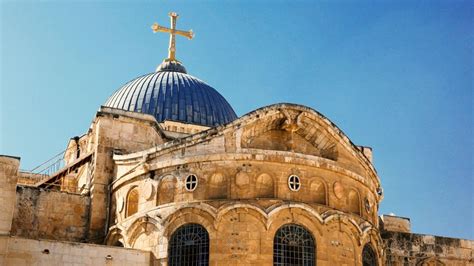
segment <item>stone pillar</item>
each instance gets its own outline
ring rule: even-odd
[[[0,235],[9,235],[10,233],[14,211],[14,208],[16,204],[16,188],[18,176],[18,172],[20,161],[20,157],[15,157],[0,155]]]

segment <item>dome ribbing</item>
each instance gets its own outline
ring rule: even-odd
[[[168,62],[164,62],[158,67],[157,72],[148,74],[137,78],[127,83],[113,94],[107,101],[104,106],[128,111],[139,112],[153,115],[159,123],[168,120],[207,126],[215,126],[227,123],[237,118],[236,114],[230,105],[223,96],[219,94],[216,90],[197,78],[187,74],[185,68],[178,62],[172,63]]]

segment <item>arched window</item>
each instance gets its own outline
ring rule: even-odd
[[[139,198],[138,187],[137,189],[136,187],[129,191],[129,192],[127,196],[126,215],[126,217],[128,217],[134,214],[138,211],[138,202]]]
[[[168,254],[168,265],[172,266],[185,265],[198,265],[200,266],[209,265],[209,238],[208,233],[204,227],[198,224],[187,224],[178,228],[172,235],[169,243]]]
[[[366,244],[364,247],[362,254],[362,256],[363,266],[377,266],[377,258],[375,253],[370,244]]]
[[[315,242],[313,237],[310,232],[301,226],[293,224],[289,224],[281,227],[276,233],[274,239],[274,252],[273,265],[298,265],[311,266],[315,265],[316,254],[315,253]]]

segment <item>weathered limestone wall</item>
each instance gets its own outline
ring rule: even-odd
[[[371,246],[380,265],[382,261],[382,243],[379,236],[377,208],[382,198],[379,179],[369,160],[339,131],[317,115],[299,110],[282,110],[276,108],[266,111],[260,111],[225,126],[216,128],[132,154],[115,155],[115,178],[112,190],[112,208],[115,212],[107,241],[111,245],[120,245],[152,251],[159,262],[165,265],[168,254],[168,242],[172,234],[183,224],[196,223],[206,228],[210,238],[210,265],[271,265],[273,258],[273,240],[278,229],[287,224],[295,224],[305,227],[316,240],[316,261],[318,265],[362,265],[362,250],[367,243]],[[185,186],[188,175],[193,175],[198,179],[196,190],[188,191]],[[300,181],[297,189],[289,189],[289,178],[292,174],[298,176]]]
[[[128,153],[146,149],[163,142],[159,127],[154,117],[149,115],[102,107],[94,121],[91,127],[90,138],[89,143],[93,143],[95,152],[94,159],[94,171],[90,189],[91,193],[91,198],[89,242],[98,243],[102,243],[105,236],[105,229],[107,222],[107,214],[109,210],[108,186],[115,174],[115,165],[112,157],[114,152],[120,152]]]
[[[381,226],[382,230],[396,232],[401,232],[410,233],[411,231],[411,226],[410,219],[405,217],[401,217],[392,215],[381,215],[380,218]]]
[[[9,235],[11,228],[13,215],[13,211],[15,204],[16,198],[15,191],[20,160],[19,158],[7,156],[0,155],[0,235]]]
[[[0,236],[0,265],[13,265],[17,266],[28,265],[92,265],[96,266],[101,265],[136,265],[141,266],[150,265],[150,253],[145,251],[97,245],[43,240],[36,240],[12,237]]]
[[[201,224],[209,234],[210,244],[210,265],[272,265],[273,259],[273,243],[275,235],[278,229],[287,224],[297,224],[307,229],[314,239],[317,265],[362,265],[362,249],[366,244],[380,248],[382,244],[378,236],[378,231],[374,228],[368,228],[366,223],[355,215],[347,215],[336,211],[319,208],[315,205],[310,205],[273,200],[255,200],[193,202],[167,205],[147,212],[143,212],[125,221],[118,227],[112,229],[111,239],[115,241],[120,240],[127,247],[152,251],[157,259],[157,265],[166,265],[168,253],[169,241],[172,235],[180,226],[191,223]],[[113,245],[113,241],[107,244]]]
[[[130,190],[137,187],[143,192],[147,189],[152,195],[140,198],[138,210],[143,210],[167,203],[214,199],[250,199],[259,198],[288,200],[294,202],[304,202],[308,204],[318,204],[361,216],[375,225],[377,224],[376,203],[372,194],[367,188],[341,174],[324,169],[299,165],[287,165],[283,161],[277,162],[274,155],[274,161],[238,160],[240,161],[227,160],[196,163],[188,163],[158,170],[153,173],[154,179],[148,179],[146,174],[133,179],[123,179],[116,183],[121,188],[114,195],[113,200],[122,206]],[[196,190],[190,192],[185,189],[184,185],[186,177],[193,173],[198,179],[198,184]],[[300,177],[301,186],[299,191],[291,191],[288,186],[288,177],[294,173]],[[116,210],[120,221],[124,217],[124,208]],[[365,207],[366,198],[371,208]],[[155,167],[151,163],[149,167]],[[133,173],[139,173],[138,169]]]
[[[409,233],[384,231],[381,235],[385,246],[386,266],[417,266],[460,265],[474,265],[474,259],[473,255],[474,241],[461,239]]]
[[[197,133],[206,130],[210,127],[198,125],[182,123],[174,121],[165,121],[160,123],[160,126],[164,129],[162,130],[178,133],[182,133],[181,136],[186,135]]]
[[[29,172],[20,171],[18,174],[18,179],[17,183],[21,185],[29,185],[31,186],[38,182],[42,180],[47,176],[43,174],[37,174]]]
[[[72,241],[84,241],[87,236],[87,228],[89,219],[88,212],[90,201],[90,197],[63,192],[42,190],[37,188],[17,186],[16,197],[17,201],[12,224],[12,235],[22,236],[28,238],[39,239],[37,238]]]

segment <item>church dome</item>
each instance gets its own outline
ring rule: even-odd
[[[107,101],[104,106],[128,111],[139,112],[153,115],[159,123],[168,120],[213,127],[230,122],[237,118],[237,116],[231,106],[222,95],[213,88],[202,81],[192,76],[187,74],[186,70],[182,64],[177,61],[165,61],[157,68],[156,72],[142,76],[130,81],[115,92]]]

